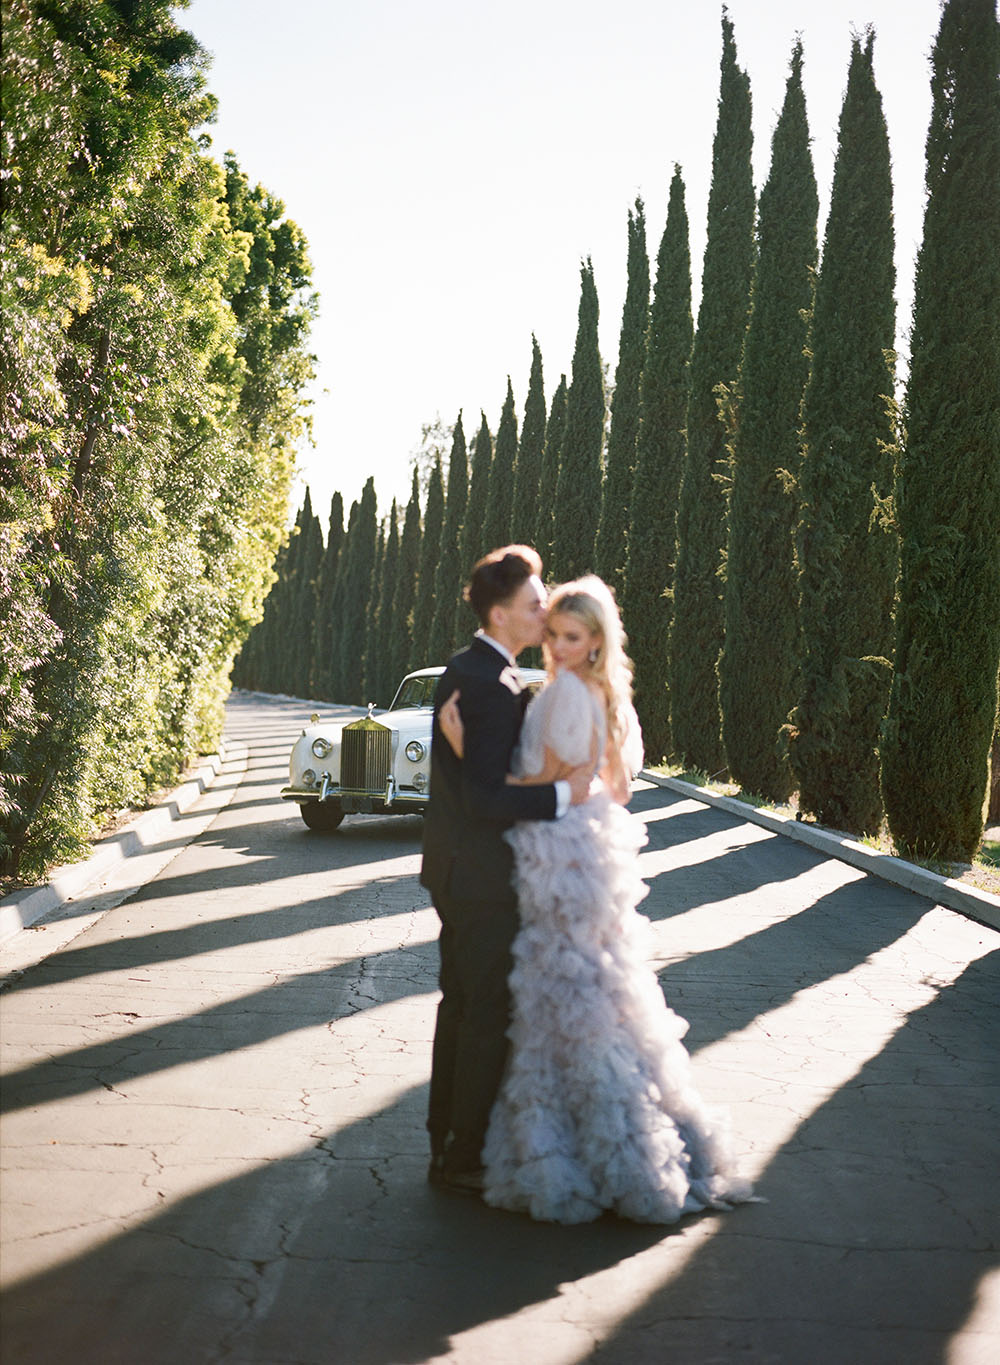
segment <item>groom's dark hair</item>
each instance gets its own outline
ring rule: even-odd
[[[508,602],[531,576],[541,576],[542,564],[540,557],[534,549],[526,545],[514,544],[493,550],[475,564],[463,594],[484,628],[488,625],[490,611],[494,606]]]

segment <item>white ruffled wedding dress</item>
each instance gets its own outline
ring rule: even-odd
[[[513,847],[522,927],[513,946],[511,1050],[506,1075],[492,1114],[484,1152],[486,1203],[567,1225],[593,1220],[607,1210],[639,1222],[672,1223],[689,1211],[725,1207],[751,1198],[750,1185],[735,1175],[724,1118],[708,1111],[695,1087],[688,1054],[681,1041],[689,1024],[668,1008],[649,960],[649,921],[635,909],[648,890],[638,874],[637,853],[647,839],[643,825],[602,791],[557,820],[519,823],[505,835]],[[580,764],[605,747],[604,707],[575,674],[562,672],[529,704],[515,766],[521,775],[540,772],[546,744],[570,765]],[[633,711],[625,761],[633,773],[641,766],[641,736]]]

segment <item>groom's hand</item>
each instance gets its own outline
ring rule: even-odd
[[[586,763],[570,771],[565,780],[569,783],[571,795],[571,805],[581,804],[586,801],[590,793],[593,776],[592,764]]]

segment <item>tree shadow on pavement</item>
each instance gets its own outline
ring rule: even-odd
[[[691,865],[678,863],[656,873],[641,872],[651,894],[639,908],[652,921],[668,920],[704,905],[719,904],[770,887],[780,888],[785,883],[791,882],[822,861],[817,855],[781,858],[775,849],[773,863],[767,855],[773,851],[756,842],[717,852],[707,861]]]
[[[748,827],[745,821],[715,807],[702,806],[695,810],[685,810],[666,819],[650,820],[647,827],[648,842],[642,854],[677,849],[729,833],[730,843],[713,845],[711,853],[700,861],[685,863],[678,860],[662,872],[643,876],[652,892],[642,906],[643,913],[653,920],[669,918],[700,906],[749,894],[760,888],[790,882],[824,861],[823,855],[775,834],[767,834],[754,828],[753,839],[742,837]],[[688,800],[660,788],[634,793],[629,809],[638,816],[679,806]]]
[[[105,939],[74,941],[4,985],[4,992],[11,995],[111,971],[179,961],[250,944],[289,939],[334,925],[409,913],[430,903],[410,872],[400,873],[367,880],[365,903],[360,907],[356,888],[345,888],[311,900],[297,899],[285,905],[202,918],[170,928],[157,928],[124,934],[120,930]],[[160,910],[163,900],[184,896],[189,877],[164,877],[143,887],[116,907],[151,912]],[[413,896],[405,908],[379,897],[379,890],[397,889],[404,882],[413,882]],[[225,880],[229,887],[256,884],[243,879],[242,869],[237,869],[237,876],[215,880]],[[257,879],[256,886],[267,880],[266,874]]]
[[[425,980],[427,990],[434,986],[437,941],[351,957],[311,971],[291,970],[286,978],[274,983],[272,971],[265,987],[165,1022],[155,1020],[147,1027],[121,1032],[121,1016],[114,1038],[53,1056],[5,1075],[0,1104],[0,1112],[9,1113],[97,1090],[124,1090],[138,1078],[254,1046],[291,1033],[354,1015],[375,1001],[360,993],[359,963],[363,963],[367,991],[378,990],[378,1005],[413,996],[415,980]],[[31,973],[31,984],[40,985],[40,968]],[[62,983],[57,971],[41,979]]]
[[[694,1257],[626,1320],[592,1357],[603,1365],[662,1365],[663,1361],[736,1360],[778,1362],[782,1365],[879,1365],[900,1360],[912,1365],[943,1365],[950,1361],[995,1359],[999,1338],[956,1356],[948,1343],[970,1317],[980,1282],[999,1264],[1000,1184],[996,1179],[996,1136],[1000,1113],[1000,1035],[995,1007],[1000,990],[1000,950],[971,964],[958,979],[909,1016],[885,1047],[805,1119],[772,1160],[756,1190],[769,1201],[720,1217],[717,1230]]]
[[[996,1183],[992,1181],[999,1051],[994,1008],[1000,967],[998,953],[975,964],[924,1008],[914,1012],[885,1049],[802,1123],[772,1161],[757,1189],[769,1202],[698,1220],[699,1246],[686,1256],[691,1220],[674,1229],[638,1227],[609,1218],[578,1229],[538,1225],[426,1187],[420,1126],[426,1087],[416,1087],[390,1107],[304,1146],[302,1152],[193,1194],[86,1254],[13,1287],[5,1297],[5,1351],[22,1365],[72,1359],[80,1365],[279,1362],[283,1365],[413,1365],[447,1353],[453,1337],[485,1323],[498,1323],[658,1244],[663,1259],[661,1285],[586,1358],[612,1365],[648,1365],[710,1359],[836,1365],[906,1360],[909,1365],[944,1365],[950,1337],[966,1322],[981,1277],[995,1265]]]
[[[792,913],[722,948],[702,951],[657,971],[667,1002],[692,1022],[685,1044],[694,1051],[743,1028],[759,1016],[773,1010],[806,988],[852,970],[872,955],[903,937],[930,909],[928,901],[869,877],[836,889]]]
[[[945,1362],[948,1336],[966,1319],[979,1278],[993,1265],[996,1114],[984,1118],[982,1090],[995,1075],[997,956],[978,963],[908,1020],[882,1051],[810,1114],[776,1152],[759,1186],[770,1202],[665,1228],[638,1227],[609,1218],[578,1229],[541,1225],[426,1186],[425,1085],[413,1086],[363,1117],[337,1123],[337,1105],[359,1100],[358,1082],[344,1075],[344,1038],[311,1039],[308,1097],[283,1078],[293,1112],[280,1115],[302,1145],[290,1156],[267,1159],[143,1143],[142,1210],[132,1225],[93,1244],[114,1223],[100,1192],[68,1236],[91,1239],[88,1249],[7,1289],[2,1329],[5,1359],[32,1365],[417,1365],[448,1353],[454,1337],[544,1303],[549,1322],[573,1324],[563,1291],[656,1248],[657,1288],[589,1355],[595,1327],[581,1325],[579,1358],[628,1365],[714,1360],[823,1365]],[[206,919],[176,926],[159,912],[198,884],[179,870],[130,904],[156,928],[123,941],[77,945],[30,970],[24,989],[260,942],[287,940],[283,961],[240,957],[239,972],[266,984],[179,1019],[148,1019],[109,1038],[24,1068],[6,1081],[4,1099],[12,1110],[104,1089],[127,1117],[133,1080],[202,1058],[212,1058],[431,992],[436,974],[436,943],[403,943],[317,964],[301,934],[316,929],[406,913],[427,900],[416,884],[408,903],[398,888],[413,872],[380,879],[391,898],[356,900],[354,889],[251,914],[242,888],[312,874],[325,863],[346,870],[413,853],[413,837],[391,820],[360,822],[348,839],[309,840],[284,819],[254,827],[256,844],[220,819],[207,838],[249,859],[218,871],[236,913]],[[734,1032],[807,987],[855,967],[908,932],[929,903],[871,881],[840,888],[728,947],[694,953],[661,972],[668,1000],[691,1019],[694,1049]],[[389,1046],[412,1050],[406,1028],[429,1023],[430,1004],[418,998],[396,1036],[352,1039],[368,1080]],[[706,817],[696,812],[661,822],[673,843],[703,837]],[[236,1066],[231,1089],[187,1101],[209,1110],[242,1104],[243,1072]],[[746,874],[727,895],[747,894],[769,881],[732,850],[727,871]],[[81,1208],[88,1208],[88,1180],[114,1179],[116,1157],[97,1152],[107,1169],[79,1169]],[[781,841],[782,863],[804,871],[819,857]],[[182,1086],[167,1099],[175,1127],[189,1123]],[[599,1308],[590,1319],[611,1316],[604,1281],[588,1288]],[[794,1084],[777,1061],[769,1068],[774,1093]],[[43,1167],[50,1154],[43,1141],[30,1153]],[[303,1044],[289,1039],[289,1064]]]
[[[412,1365],[446,1353],[452,1336],[558,1296],[559,1286],[602,1271],[663,1240],[670,1232],[607,1219],[582,1228],[559,1228],[492,1211],[475,1199],[433,1190],[424,1181],[425,1154],[401,1151],[386,1135],[400,1129],[413,1133],[427,1090],[421,1086],[371,1121],[354,1126],[361,1146],[372,1145],[373,1155],[332,1156],[328,1137],[286,1160],[274,1162],[179,1200],[147,1221],[79,1257],[11,1288],[6,1295],[3,1332],[5,1358],[27,1365],[73,1360],[78,1365],[208,1365],[212,1362],[281,1362],[288,1365]],[[337,1135],[338,1145],[350,1148],[354,1127]]]

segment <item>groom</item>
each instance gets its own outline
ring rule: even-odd
[[[552,820],[587,797],[591,773],[586,764],[566,781],[534,787],[505,784],[527,703],[515,659],[524,648],[542,643],[546,600],[539,555],[528,546],[512,545],[492,551],[475,565],[464,595],[482,625],[470,645],[451,658],[436,690],[431,762],[431,794],[425,820],[421,882],[430,892],[440,919],[440,1000],[433,1046],[428,1125],[431,1142],[430,1182],[472,1192],[482,1188],[482,1144],[506,1061],[511,945],[518,928],[517,901],[511,882],[512,851],[501,836],[517,820]],[[464,757],[459,760],[439,728],[440,706],[458,689],[464,729]]]

